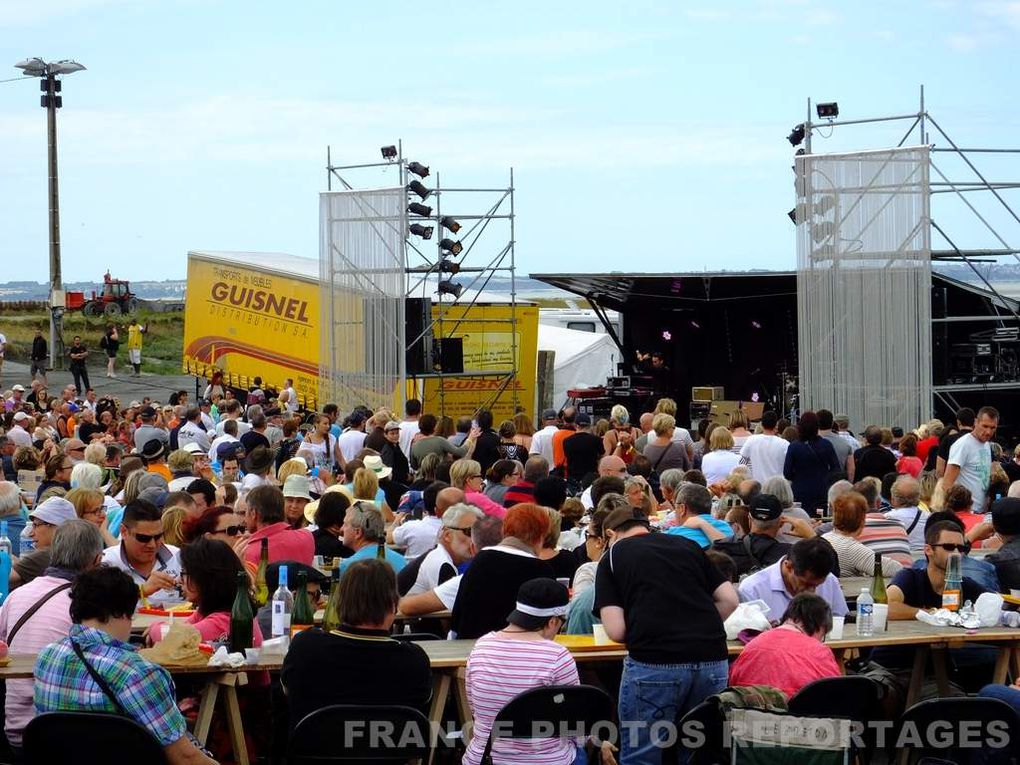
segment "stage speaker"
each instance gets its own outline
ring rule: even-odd
[[[410,375],[419,375],[431,373],[433,369],[433,334],[431,329],[425,330],[430,327],[431,317],[431,300],[423,298],[405,298],[405,305],[406,373]]]
[[[459,337],[438,338],[434,341],[435,349],[435,366],[434,371],[446,374],[458,374],[464,372],[463,351],[463,338]]]
[[[719,401],[725,399],[723,386],[695,386],[692,389],[691,399],[695,401]]]

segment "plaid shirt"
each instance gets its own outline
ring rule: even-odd
[[[176,705],[174,684],[168,672],[138,655],[132,645],[120,641],[101,631],[75,624],[71,628],[70,637],[49,645],[40,652],[34,670],[34,702],[37,713],[53,711],[87,711],[119,713],[113,703],[93,679],[72,648],[70,640],[75,640],[94,669],[108,684],[129,716],[152,733],[164,747],[174,743],[186,734],[186,723]]]

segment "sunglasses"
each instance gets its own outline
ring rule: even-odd
[[[444,528],[455,531],[458,531],[469,537],[471,536],[472,527],[462,527],[448,526],[444,526]]]
[[[163,532],[154,535],[144,534],[136,532],[132,532],[132,534],[138,543],[147,544],[154,541],[159,542],[164,536]]]
[[[940,548],[949,552],[958,552],[962,554],[967,554],[971,549],[971,544],[969,543],[960,544],[948,543],[940,543],[938,544],[930,545],[934,548]]]
[[[34,518],[30,519],[31,524],[35,527],[51,527],[56,525],[51,523]]]
[[[217,529],[215,533],[222,533],[232,537],[236,536],[240,534],[246,533],[247,529],[246,525],[240,524],[242,525],[232,525],[221,529]]]

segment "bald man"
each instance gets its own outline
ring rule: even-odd
[[[598,469],[598,474],[600,478],[605,477],[615,477],[623,480],[627,475],[627,467],[623,459],[615,455],[611,455],[602,458],[599,462]],[[581,495],[581,501],[585,508],[589,510],[594,507],[592,496],[592,487],[589,486]]]
[[[639,427],[642,433],[635,443],[635,448],[638,452],[643,453],[649,439],[652,428],[652,423],[654,419],[654,414],[650,412],[644,412],[639,419]]]

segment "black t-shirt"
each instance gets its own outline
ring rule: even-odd
[[[424,651],[416,643],[393,640],[385,632],[345,628],[340,632],[326,632],[320,629],[305,630],[295,636],[283,663],[280,679],[288,694],[290,729],[311,712],[333,704],[377,705],[382,704],[407,705],[426,713],[432,690],[430,662]]]
[[[491,429],[481,433],[478,437],[472,457],[475,461],[479,462],[483,476],[486,474],[493,463],[500,459],[499,447],[500,443],[500,439],[497,433]]]
[[[105,432],[106,428],[98,423],[82,423],[78,429],[78,438],[87,445],[90,443],[91,439],[94,434],[100,434]]]
[[[905,568],[895,575],[889,585],[898,587],[903,593],[905,604],[912,607],[925,609],[942,607],[942,595],[934,591],[926,569]],[[969,599],[973,604],[985,589],[967,576],[962,579],[962,597],[961,604]]]
[[[941,438],[938,445],[938,451],[937,456],[941,458],[948,463],[950,449],[955,442],[968,433],[972,432],[972,428],[961,431],[952,431]]]
[[[589,432],[578,432],[566,438],[563,443],[563,450],[567,463],[567,477],[577,480],[583,480],[588,476],[596,473],[599,461],[604,454],[604,447],[602,439]]]
[[[240,437],[240,442],[248,455],[258,446],[263,446],[268,449],[270,448],[270,441],[262,434],[258,433],[253,430],[249,430]]]
[[[573,551],[567,550],[559,550],[556,556],[548,560],[555,572],[555,578],[566,578],[570,580],[570,587],[573,583],[573,578],[576,571],[580,564]]]
[[[788,543],[781,542],[774,538],[766,535],[752,533],[740,540],[725,539],[713,542],[713,548],[729,555],[735,563],[737,574],[741,576],[750,572],[754,569],[764,568],[777,562],[788,553],[792,545]],[[743,539],[749,539],[751,555],[748,554],[747,545]]]
[[[860,480],[866,477],[872,476],[882,480],[887,473],[896,473],[896,457],[891,451],[880,445],[869,445],[857,450],[854,456],[855,464],[855,480]]]
[[[461,580],[452,612],[452,630],[460,639],[476,639],[492,631],[503,629],[507,623],[507,617],[515,608],[519,587],[525,582],[535,578],[557,578],[551,563],[517,551],[510,552],[497,548],[488,548],[478,552]]]
[[[696,543],[676,536],[652,533],[620,540],[612,545],[599,562],[596,577],[593,612],[597,617],[602,607],[618,606],[623,608],[627,627],[625,641],[631,656],[637,661],[656,664],[670,664],[727,660],[727,648],[723,622],[716,608],[712,594],[725,580]]]
[[[314,554],[329,557],[334,557],[347,558],[353,555],[354,551],[348,547],[338,538],[324,529],[317,529],[311,533],[315,543]]]

